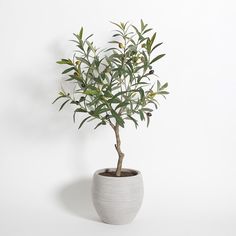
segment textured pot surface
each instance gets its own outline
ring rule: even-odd
[[[128,169],[121,169],[127,171],[134,171],[138,173],[134,176],[122,177],[112,177],[99,175],[99,173],[102,173],[108,170],[114,171],[114,168],[109,168],[107,169],[102,169],[95,172],[93,177],[92,196],[93,202],[96,210],[102,221],[109,224],[127,224],[131,222],[135,217],[139,210],[141,206],[143,198],[143,182],[141,173],[139,171]]]

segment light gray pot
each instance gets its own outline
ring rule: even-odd
[[[141,206],[143,198],[143,182],[141,173],[139,171],[128,169],[121,169],[128,171],[133,171],[137,172],[137,175],[125,177],[111,177],[99,175],[98,174],[108,170],[116,170],[113,168],[109,168],[107,169],[102,169],[95,172],[93,177],[92,194],[93,203],[98,214],[103,222],[110,224],[127,224],[131,222],[135,217],[139,210]]]

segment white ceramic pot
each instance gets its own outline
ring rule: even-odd
[[[143,198],[143,182],[141,173],[139,171],[128,169],[121,169],[127,171],[136,172],[137,174],[132,176],[124,177],[115,177],[103,176],[99,174],[108,171],[114,171],[114,168],[110,168],[108,169],[102,169],[95,172],[93,177],[92,194],[93,203],[98,214],[103,222],[110,224],[127,224],[131,222],[135,217],[139,210],[141,206]]]

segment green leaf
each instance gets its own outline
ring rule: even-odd
[[[84,82],[82,77],[80,77],[76,75],[69,75],[70,78],[65,81],[69,81],[74,80],[78,81],[82,83]]]
[[[106,105],[104,102],[103,104],[100,104],[99,107],[98,105],[94,111],[95,116],[96,115],[99,115],[100,113],[100,109],[101,111],[102,107]]]
[[[163,90],[168,87],[168,83],[165,83],[165,84],[161,86],[160,90]]]
[[[99,91],[97,90],[87,90],[83,92],[84,94],[89,95],[98,95],[99,93]]]
[[[89,61],[84,58],[80,57],[76,57],[77,60],[79,60],[85,64],[88,65],[89,68],[91,65]]]
[[[141,100],[144,101],[145,97],[144,90],[141,88],[140,87],[138,91],[140,94]]]
[[[138,35],[140,40],[141,37],[141,34],[137,28],[133,25],[132,26]]]
[[[118,24],[114,22],[110,21],[110,23],[116,25],[118,27],[122,30],[124,29]]]
[[[107,97],[111,98],[113,96],[111,92],[107,90],[103,92],[105,97]]]
[[[112,115],[116,120],[116,121],[120,126],[124,128],[124,121],[120,115],[114,110],[112,109],[111,111]]]
[[[101,114],[105,112],[108,113],[106,112],[110,111],[110,108],[102,108],[99,112],[99,114]]]
[[[146,29],[143,33],[143,35],[152,30],[152,28],[148,28],[150,29]]]
[[[96,125],[94,129],[98,128],[100,125],[106,125],[106,122],[104,121],[102,121]]]
[[[156,37],[156,33],[154,33],[151,39],[151,47]]]
[[[144,114],[142,110],[139,110],[139,113],[141,121],[145,120],[145,118]]]
[[[58,61],[55,63],[60,64],[69,64],[65,61]]]
[[[69,59],[61,59],[61,61],[57,61],[56,63],[58,64],[62,64],[73,65],[73,62]]]
[[[118,44],[121,42],[117,41],[116,41],[112,40],[114,41],[110,41],[107,43],[111,43],[114,44],[112,43]]]
[[[161,86],[160,82],[161,81],[157,80],[157,91],[159,91]]]
[[[144,31],[145,27],[146,27],[142,19],[141,20],[141,31]]]
[[[65,101],[61,106],[59,110],[59,111],[63,109],[62,108],[66,105],[65,104],[70,101],[70,99],[69,99]]]
[[[119,96],[125,94],[129,92],[130,92],[135,90],[131,90],[129,91],[125,91],[119,92],[114,95],[111,100],[113,100]]]
[[[126,26],[127,26],[128,22],[122,23],[124,22],[120,22],[120,24],[123,30],[125,30]]]
[[[102,96],[97,95],[99,96],[95,96],[97,97],[91,99],[91,102],[88,103],[89,106],[92,106],[96,104],[100,101],[100,97]]]
[[[80,44],[80,42],[76,40],[68,40],[77,44]],[[74,35],[77,37],[75,33]]]
[[[156,103],[157,102],[151,101],[147,102],[150,103],[154,105],[156,110],[157,108],[158,110],[158,107]]]
[[[112,103],[121,103],[121,100],[118,98],[114,98],[113,96],[113,98],[108,100],[107,102],[111,104]]]
[[[63,95],[58,97],[51,103],[53,104],[58,100],[61,98],[63,98],[67,96]]]
[[[82,41],[83,33],[83,27],[81,27],[79,34],[79,37]]]
[[[118,34],[114,34],[112,37],[122,36],[120,35],[122,34],[116,33]]]
[[[91,34],[87,37],[86,38],[84,41],[87,41],[91,36],[92,38],[93,34]]]
[[[166,95],[170,93],[166,91],[159,91],[158,94],[162,94]]]
[[[75,123],[75,116],[77,112],[81,112],[86,113],[87,111],[81,108],[76,108],[78,109],[75,109],[73,116],[73,120]]]
[[[148,112],[152,112],[154,110],[150,108],[142,108],[142,111]]]
[[[80,129],[85,122],[87,120],[92,116],[89,116],[84,119],[83,120],[80,124],[78,129]]]
[[[151,52],[152,52],[158,47],[164,43],[162,42],[160,43],[159,43],[152,48]]]
[[[146,118],[147,116],[147,127],[148,127],[150,122],[150,118],[147,114]]]
[[[90,49],[91,49],[94,54],[96,53],[96,51],[92,44],[93,43],[91,43],[87,41],[86,42],[86,43]]]
[[[133,116],[127,115],[128,117],[128,119],[132,120],[134,122],[135,126],[136,130],[138,126],[138,124],[137,120],[132,117]]]
[[[62,72],[62,74],[65,74],[75,69],[74,67],[71,67],[67,69]]]
[[[165,56],[165,54],[161,54],[159,55],[153,59],[150,63],[151,64]]]
[[[146,44],[146,48],[149,55],[151,51],[151,42],[150,38],[148,38]]]
[[[78,108],[73,112],[82,112],[86,113],[88,111],[82,108]]]
[[[116,110],[121,107],[125,107],[130,103],[126,101],[125,101],[123,102],[122,102],[115,107],[115,111]]]

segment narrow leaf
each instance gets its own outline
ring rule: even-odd
[[[142,111],[148,112],[152,112],[154,110],[150,108],[142,108]]]
[[[58,97],[51,103],[53,104],[58,100],[61,98],[63,98],[67,96],[63,95]]]
[[[143,35],[152,30],[152,28],[148,28],[150,29],[146,29],[143,33]]]
[[[94,129],[95,129],[102,125],[106,125],[106,122],[104,121],[102,121],[96,125]]]
[[[122,102],[115,107],[115,111],[116,110],[121,107],[125,107],[130,103],[126,101],[125,101],[123,102]]]
[[[170,93],[166,91],[159,91],[158,94],[162,94],[166,95]]]
[[[152,48],[151,52],[152,52],[158,47],[164,43],[162,42],[160,43],[159,43]]]
[[[161,86],[160,90],[163,90],[168,87],[168,83],[165,83],[165,84]]]
[[[118,27],[122,30],[124,29],[118,24],[114,22],[110,21],[110,23],[116,25]]]
[[[83,27],[81,27],[79,34],[79,37],[82,41],[83,33]]]
[[[73,116],[73,120],[75,123],[75,116],[77,112],[82,112],[86,113],[87,111],[81,108],[76,108],[78,109],[75,109]]]
[[[99,94],[99,91],[97,90],[87,90],[83,92],[84,94],[89,95],[95,95]]]
[[[65,101],[61,106],[59,110],[59,111],[63,109],[62,108],[66,105],[65,104],[70,101],[70,99],[69,99]]]
[[[141,30],[142,32],[145,28],[145,25],[142,19],[141,20]]]
[[[142,110],[139,110],[140,117],[141,121],[145,120],[145,118],[144,114]]]
[[[80,124],[78,129],[80,129],[85,122],[87,120],[92,116],[89,116],[83,120]]]
[[[94,35],[92,34],[87,37],[86,38],[84,41],[86,41],[91,37]]]
[[[128,115],[128,118],[134,122],[135,126],[136,130],[138,126],[138,124],[137,120],[132,117],[133,116]]]
[[[149,125],[150,121],[150,117],[148,115],[147,117],[147,128]]]
[[[159,55],[153,59],[150,63],[151,64],[165,56],[165,54],[161,54]]]
[[[156,37],[156,33],[154,33],[151,39],[151,45],[152,45]]]
[[[58,64],[62,64],[73,65],[72,61],[69,59],[61,59],[61,61],[57,61],[56,63]]]
[[[75,69],[74,67],[71,67],[67,69],[62,72],[62,74],[65,74]]]

